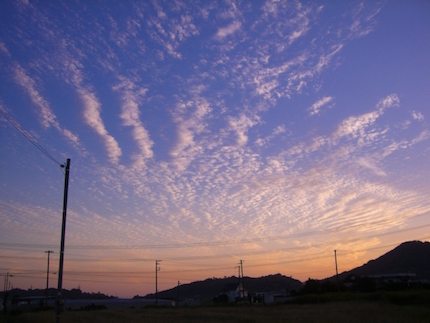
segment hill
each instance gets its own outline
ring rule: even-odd
[[[342,272],[339,276],[339,280],[341,281],[352,275],[360,276],[373,275],[378,275],[402,273],[412,273],[416,274],[416,278],[420,280],[426,279],[430,280],[430,242],[410,241],[401,244],[392,250],[374,260],[372,260],[361,266],[348,271]],[[326,279],[333,280],[337,277],[334,276]]]
[[[411,273],[416,274],[416,280],[430,280],[430,242],[410,241],[401,244],[392,250],[376,259],[372,260],[361,266],[339,274],[339,280],[343,281],[350,275],[361,276],[404,273]],[[181,299],[186,298],[191,298],[205,300],[209,300],[221,293],[227,284],[238,284],[238,278],[235,276],[221,279],[215,278],[190,283],[179,286],[179,294]],[[299,290],[304,286],[301,282],[293,278],[284,276],[279,274],[256,278],[243,277],[243,287],[251,293],[260,292],[278,292],[282,290],[288,291]],[[157,293],[160,299],[176,299],[178,295],[178,287]],[[337,277],[333,276],[320,280],[335,282]],[[148,294],[144,298],[154,298],[155,294]]]
[[[157,293],[160,299],[176,299],[179,293],[180,298],[190,298],[204,300],[210,300],[219,295],[223,290],[226,285],[239,283],[238,277],[232,276],[233,277],[219,278],[213,278],[181,285],[177,287]],[[297,291],[301,289],[303,285],[300,281],[280,274],[276,274],[257,278],[247,277],[243,277],[243,287],[251,293],[258,292],[278,292],[283,290],[288,291],[296,290]],[[147,298],[154,298],[155,294],[149,294],[144,297]]]

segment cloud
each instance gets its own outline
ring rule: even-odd
[[[92,128],[100,137],[105,147],[110,162],[117,165],[122,152],[118,143],[112,135],[110,135],[105,126],[101,116],[102,107],[96,95],[92,89],[91,85],[85,85],[85,77],[82,71],[85,68],[83,64],[67,50],[67,44],[62,40],[60,48],[59,63],[64,74],[65,81],[73,86],[83,104],[83,118],[86,124]]]
[[[263,146],[265,145],[271,140],[277,136],[281,134],[286,132],[286,128],[285,125],[279,125],[274,129],[270,135],[263,139],[264,138],[258,138],[255,143],[259,146]]]
[[[351,136],[355,138],[359,136],[363,137],[365,134],[365,129],[369,126],[375,122],[380,115],[380,111],[375,111],[358,116],[352,116],[343,121],[338,127],[334,134],[334,138],[340,138],[346,136]]]
[[[375,161],[369,158],[362,157],[357,160],[357,164],[366,168],[374,172],[376,175],[381,176],[387,176],[387,175],[383,170],[376,166],[376,165]]]
[[[196,96],[194,98],[186,102],[179,102],[173,112],[173,119],[177,126],[176,134],[177,134],[175,146],[171,149],[170,154],[174,158],[174,163],[179,169],[184,170],[197,154],[198,152],[202,152],[203,148],[196,139],[196,136],[201,134],[206,129],[206,119],[209,117],[212,110],[208,102],[203,98]]]
[[[422,131],[419,136],[415,138],[411,141],[411,145],[413,145],[420,142],[428,139],[429,137],[430,139],[430,131],[426,129],[427,130]]]
[[[400,104],[399,100],[396,94],[392,94],[378,101],[375,110],[358,116],[351,116],[341,121],[337,126],[336,130],[327,136],[319,135],[312,138],[307,142],[302,142],[289,148],[288,154],[297,158],[303,158],[308,154],[320,151],[322,147],[337,148],[336,152],[333,154],[334,158],[346,158],[368,147],[378,139],[386,135],[388,128],[384,127],[380,130],[373,129],[369,130],[370,127],[375,124],[379,117],[385,113],[385,109],[396,106]],[[380,176],[383,173],[376,170],[376,166],[367,160],[362,160],[360,165],[376,171]],[[381,148],[381,151],[385,151],[387,156],[397,147],[397,143],[395,146]],[[317,104],[323,100],[320,100],[315,103]],[[378,156],[377,160],[381,159]]]
[[[400,103],[398,96],[395,94],[391,94],[378,102],[377,106],[377,110],[358,116],[352,116],[343,121],[338,127],[336,131],[333,136],[336,138],[340,138],[346,136],[351,136],[355,138],[359,136],[364,137],[365,135],[365,129],[371,125],[383,114],[385,109],[399,105]]]
[[[86,123],[100,136],[104,143],[109,158],[112,163],[117,164],[122,153],[120,148],[117,142],[108,132],[105,127],[100,114],[101,110],[101,106],[97,98],[94,93],[88,91],[82,88],[78,88],[77,91],[84,105],[84,109],[83,116]]]
[[[0,40],[0,52],[1,52],[7,56],[9,57],[11,56],[9,51],[3,41]]]
[[[241,26],[241,24],[239,21],[235,21],[233,22],[227,26],[222,28],[219,28],[215,36],[218,40],[222,40],[222,39],[235,33],[240,30]]]
[[[296,29],[288,36],[289,44],[290,45],[295,41],[301,37],[303,37],[309,31],[311,27],[309,26],[310,20],[307,16],[313,11],[309,8],[305,8],[304,10],[300,11],[295,19],[291,20],[290,21],[289,23],[296,25]]]
[[[324,97],[316,102],[310,107],[309,106],[308,111],[310,111],[310,116],[317,114],[318,114],[323,106],[329,103],[333,100],[333,97],[327,96],[328,97]]]
[[[255,71],[252,82],[256,85],[256,93],[273,102],[278,98],[285,96],[288,96],[288,92],[292,86],[292,84],[296,79],[294,75],[292,75],[296,72],[292,69],[296,66],[302,65],[307,58],[306,55],[301,55],[283,63],[276,67],[264,68]],[[284,85],[284,81],[281,77],[285,74],[287,78],[286,85]],[[282,83],[284,89],[278,89]],[[290,74],[287,73],[291,70]]]
[[[399,106],[400,102],[399,98],[398,98],[397,94],[393,93],[382,99],[378,102],[377,106],[381,111],[381,112],[387,108]]]
[[[52,126],[60,132],[63,136],[67,138],[72,145],[78,150],[84,153],[86,152],[81,146],[78,135],[67,129],[61,127],[58,121],[56,116],[50,107],[49,103],[46,101],[37,89],[36,83],[26,72],[19,64],[15,64],[13,67],[15,81],[26,91],[34,105],[38,107],[39,116],[41,123],[44,128],[48,128]]]
[[[342,49],[344,45],[341,43],[332,46],[327,54],[325,54],[325,53],[321,55],[317,64],[314,69],[316,72],[320,73],[323,69],[324,67],[328,66],[328,65],[334,56],[336,54]]]
[[[198,35],[200,32],[193,22],[193,17],[186,13],[179,16],[179,18],[170,18],[166,12],[157,4],[153,3],[157,13],[157,17],[152,17],[147,20],[147,26],[146,30],[150,37],[166,49],[168,54],[175,58],[182,59],[182,54],[178,50],[181,43],[185,41],[190,37]],[[172,16],[176,16],[175,12]]]
[[[419,112],[413,111],[412,114],[413,119],[420,121],[424,120],[424,118],[423,114]]]
[[[249,128],[254,126],[254,125],[258,124],[259,120],[260,119],[256,116],[253,118],[251,118],[245,115],[246,114],[241,114],[238,118],[234,117],[229,117],[228,119],[228,123],[230,130],[234,131],[236,134],[237,138],[236,142],[238,146],[242,146],[246,144],[248,140],[248,136],[246,134]]]
[[[351,38],[359,38],[364,36],[368,34],[374,30],[374,23],[373,18],[379,13],[383,6],[379,5],[376,8],[372,6],[368,7],[362,3],[352,11],[353,20],[349,27],[350,32],[348,36]]]
[[[49,128],[51,125],[59,128],[58,121],[57,123],[56,117],[49,106],[48,102],[42,97],[36,89],[36,85],[35,81],[28,76],[22,67],[17,64],[14,67],[14,74],[16,82],[24,88],[30,97],[32,101],[40,110],[41,123],[45,128]]]
[[[147,90],[146,88],[138,88],[131,80],[121,77],[121,83],[113,88],[114,90],[118,90],[122,92],[122,112],[120,116],[125,126],[130,126],[133,128],[132,135],[139,149],[140,153],[133,156],[134,162],[134,167],[141,169],[145,166],[145,160],[153,157],[152,147],[154,143],[150,138],[148,131],[145,128],[140,120],[140,114],[139,105]]]

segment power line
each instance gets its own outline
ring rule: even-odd
[[[0,106],[0,112],[7,121],[14,127],[28,140],[38,149],[47,157],[52,161],[61,167],[65,166],[59,162],[44,149],[41,145],[19,126],[19,124],[6,114],[6,112]]]
[[[129,279],[145,279],[150,280],[153,276],[152,271],[102,271],[98,272],[84,271],[68,271],[64,272],[69,276],[94,277],[93,279],[72,279],[65,279],[65,281],[87,282],[98,283],[112,283],[112,280],[103,280],[107,278],[124,278],[120,281],[116,280],[113,283],[136,284],[133,282],[129,282]],[[321,255],[321,253],[310,255],[306,257],[298,257],[295,259],[290,259],[283,261],[279,261],[281,258],[273,262],[265,262],[264,264],[248,265],[247,267],[251,268],[273,266],[287,264],[306,262],[310,260],[327,259],[332,256],[328,253]],[[206,266],[201,267],[188,270],[171,270],[163,271],[167,274],[180,274],[178,273],[189,274],[192,272],[199,272],[230,269],[231,267],[206,268]],[[43,279],[43,270],[22,270],[18,272],[13,272],[13,275],[17,277],[28,278]],[[398,244],[389,244],[381,246],[356,250],[345,251],[341,254],[344,254],[381,249],[398,245]],[[177,277],[165,277],[164,280],[172,281],[176,281]],[[140,282],[139,284],[151,285],[154,283],[146,282]],[[3,270],[10,270],[6,268],[0,268]],[[190,278],[190,282],[195,280]],[[166,285],[168,283],[162,283],[162,285]],[[185,278],[181,278],[182,282]],[[40,276],[34,276],[38,274]]]
[[[227,246],[233,244],[245,244],[253,242],[262,242],[280,240],[285,240],[299,237],[333,233],[338,232],[345,231],[348,229],[330,229],[328,230],[312,231],[280,236],[264,237],[249,239],[214,241],[198,242],[194,243],[151,245],[124,245],[120,246],[110,245],[72,245],[68,246],[68,249],[81,250],[123,250],[144,249],[148,250],[163,249],[177,249],[197,247]],[[12,250],[22,250],[20,248],[29,248],[28,252],[32,249],[53,248],[53,245],[43,244],[28,244],[14,243],[0,242],[0,248],[5,247]],[[426,224],[408,228],[395,230],[387,232],[374,234],[363,237],[357,238],[357,240],[363,240],[375,237],[385,236],[430,227],[430,224]],[[288,247],[290,248],[277,249],[272,251],[283,251],[302,248],[306,247]],[[168,259],[196,259],[196,256],[188,256],[190,257],[170,258]],[[266,251],[246,253],[241,255],[249,255],[261,253],[267,253],[267,249]],[[197,258],[204,259],[211,258],[214,256],[203,256]],[[350,239],[349,242],[354,241]],[[140,261],[141,259],[135,259]]]

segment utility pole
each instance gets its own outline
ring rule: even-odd
[[[179,291],[180,281],[178,281],[177,290],[177,302],[176,306],[179,307]]]
[[[337,258],[337,254],[336,250],[334,250],[335,260],[336,273],[337,287],[337,289],[338,293],[340,289],[339,288],[339,282],[338,271]]]
[[[49,250],[44,252],[48,254],[47,263],[47,274],[46,291],[46,308],[48,305],[48,298],[49,282],[49,266],[50,254],[54,252],[50,250]]]
[[[57,296],[56,305],[56,323],[60,323],[60,317],[62,306],[62,283],[63,273],[64,251],[66,224],[67,205],[68,193],[69,172],[70,168],[70,159],[67,159],[66,165],[60,165],[63,169],[65,167],[64,193],[63,200],[62,226],[61,238],[60,251],[59,272],[58,281]]]
[[[240,263],[239,266],[234,267],[234,268],[238,268],[238,279],[240,284]]]
[[[11,286],[11,282],[9,281],[9,277],[13,277],[14,276],[8,273],[10,272],[7,272],[6,276],[5,274],[4,283],[4,290],[5,292],[11,289],[10,286]]]
[[[245,261],[241,260],[240,259],[240,263],[241,277],[241,297],[244,297],[244,293],[243,278],[243,262]]]
[[[156,305],[158,305],[158,271],[160,271],[161,267],[158,266],[161,261],[162,260],[156,260],[155,265],[156,282],[155,295],[156,293]]]
[[[243,279],[243,260],[240,260],[238,266],[234,267],[237,268],[238,268],[238,273],[239,285],[240,297],[244,297]]]

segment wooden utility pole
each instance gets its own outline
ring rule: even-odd
[[[161,261],[162,260],[156,260],[155,265],[156,282],[155,294],[156,298],[156,305],[158,305],[158,271],[160,271],[161,267],[158,266]]]
[[[241,297],[244,298],[244,292],[243,277],[243,262],[245,261],[241,260],[240,259],[240,263],[241,277]]]
[[[336,275],[337,285],[337,290],[339,293],[340,288],[339,290],[339,283],[338,270],[337,259],[337,255],[336,250],[334,250],[335,260]]]
[[[177,301],[176,306],[179,307],[179,291],[180,281],[178,281],[177,290]]]
[[[9,277],[13,277],[14,276],[8,273],[10,272],[7,272],[7,273],[4,280],[4,290],[5,292],[9,290],[10,290],[11,281],[10,283],[9,278]]]
[[[66,165],[61,165],[61,167],[65,167],[64,193],[63,200],[62,226],[61,238],[60,251],[59,272],[58,279],[58,283],[56,305],[56,322],[59,323],[60,321],[60,316],[62,308],[62,285],[63,273],[64,251],[66,224],[67,205],[68,193],[69,172],[70,168],[70,159],[67,159]]]
[[[47,274],[46,291],[46,303],[45,305],[47,308],[48,304],[48,298],[49,282],[49,266],[50,254],[54,252],[50,250],[49,250],[44,252],[48,254],[47,263]]]

